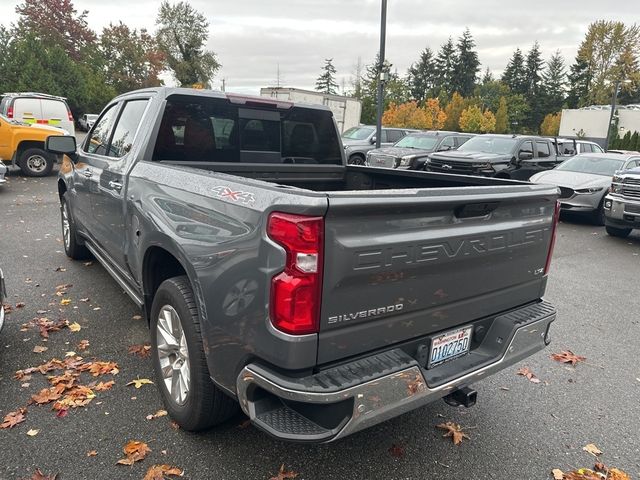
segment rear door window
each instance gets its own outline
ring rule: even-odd
[[[455,142],[455,137],[451,136],[447,136],[442,142],[440,146],[440,149],[444,150],[448,149],[445,147],[449,147],[449,149],[453,149],[456,147]]]
[[[386,130],[387,137],[386,142],[389,143],[395,143],[402,139],[405,135],[406,134],[402,131],[398,130]]]
[[[538,141],[536,142],[537,152],[537,156],[540,158],[546,158],[550,157],[551,153],[548,143],[543,141]]]
[[[91,133],[91,136],[86,139],[84,146],[84,150],[89,153],[93,154],[106,156],[108,153],[108,145],[113,123],[118,109],[116,103],[108,108],[108,110],[104,112],[99,120],[94,127]]]

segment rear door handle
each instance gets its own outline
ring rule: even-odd
[[[120,191],[122,188],[122,184],[118,182],[114,181],[109,181],[109,187],[117,191]]]

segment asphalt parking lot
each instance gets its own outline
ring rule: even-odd
[[[455,409],[439,402],[329,445],[303,445],[280,442],[247,425],[242,414],[210,432],[195,435],[172,427],[170,418],[145,419],[163,407],[153,384],[137,389],[126,384],[135,379],[153,378],[151,360],[128,353],[129,347],[147,342],[148,331],[135,306],[98,263],[71,262],[63,253],[55,177],[31,180],[11,171],[8,184],[0,189],[0,265],[7,279],[8,301],[14,307],[0,336],[0,419],[21,407],[27,407],[26,420],[13,428],[0,430],[0,479],[30,478],[36,468],[64,480],[87,479],[142,479],[151,464],[170,464],[184,469],[184,479],[270,479],[283,466],[303,479],[548,479],[554,467],[566,471],[581,467],[593,467],[596,459],[582,449],[593,442],[602,451],[601,462],[624,470],[633,478],[640,478],[640,361],[640,294],[640,231],[623,240],[608,237],[603,229],[576,218],[565,218],[560,226],[547,298],[557,306],[558,317],[549,349],[476,385],[479,403],[469,410]],[[27,405],[31,396],[47,386],[46,377],[35,372],[29,380],[16,380],[13,373],[74,351],[86,359],[117,362],[120,373],[93,378],[84,372],[82,380],[116,380],[112,389],[100,393],[86,406],[69,409],[67,415],[59,418],[49,405]],[[77,323],[82,329],[51,332],[45,343],[35,328],[25,329],[22,325],[40,317]],[[145,441],[152,450],[145,459],[131,466],[115,465],[129,440]],[[461,424],[470,437],[457,447],[435,427],[446,420]],[[550,354],[568,349],[588,359],[572,368],[551,360]],[[516,374],[518,368],[526,366],[542,381],[537,385]],[[78,348],[82,339],[90,343],[85,351]],[[35,346],[47,347],[46,352],[34,353]]]

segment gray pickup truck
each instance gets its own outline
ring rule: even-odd
[[[66,155],[58,181],[65,252],[74,259],[93,254],[144,312],[148,321],[158,386],[170,415],[186,430],[201,430],[222,422],[240,406],[256,426],[278,438],[309,442],[330,442],[443,397],[451,404],[473,405],[477,393],[468,386],[543,349],[550,342],[549,328],[557,313],[543,298],[558,218],[557,188],[507,180],[348,166],[331,112],[324,107],[302,106],[270,99],[185,89],[157,88],[123,94],[107,105],[82,145],[76,146],[74,137],[49,136],[47,150]]]
[[[622,171],[616,172],[613,178],[609,194],[605,197],[604,202],[605,227],[608,234],[617,237],[625,238],[630,234],[633,229],[640,229],[640,167],[636,167]],[[634,162],[637,166],[640,162],[640,158],[636,158]]]

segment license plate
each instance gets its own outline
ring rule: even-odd
[[[461,356],[469,352],[471,339],[472,327],[471,326],[447,332],[432,339],[428,364],[427,369],[437,365]]]

